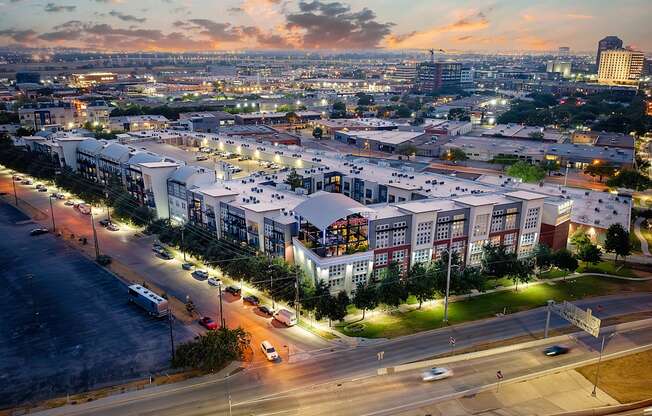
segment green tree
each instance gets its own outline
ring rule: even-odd
[[[397,307],[403,303],[404,303],[408,296],[408,294],[406,286],[400,277],[400,274],[397,263],[393,262],[387,268],[385,276],[378,286],[378,302],[391,307]]]
[[[569,250],[563,248],[553,253],[552,259],[552,264],[559,269],[565,271],[569,272],[573,272],[577,269],[579,265],[577,260]]]
[[[611,187],[620,187],[640,191],[644,191],[652,187],[652,182],[649,177],[637,171],[626,169],[621,171],[616,175],[607,180],[607,185]]]
[[[336,101],[338,102],[333,103],[330,118],[345,118],[347,115],[346,104],[340,101]]]
[[[174,358],[171,365],[176,368],[198,368],[202,370],[212,372],[220,370],[231,361],[242,359],[246,350],[250,348],[250,335],[243,329],[239,327],[235,329],[223,328],[205,333],[198,336],[193,340],[183,343],[177,347]]]
[[[366,310],[370,310],[375,308],[378,306],[377,289],[375,285],[362,283],[358,283],[354,294],[353,301],[354,306],[358,309],[362,310],[363,314],[362,317],[363,321],[365,318]]]
[[[534,131],[536,132],[532,132],[528,135],[530,139],[537,140],[542,140],[544,137],[544,133],[540,131]]]
[[[403,105],[399,105],[396,109],[396,117],[401,118],[407,118],[411,117],[412,111],[407,106]]]
[[[593,177],[598,177],[600,182],[602,182],[605,176],[610,178],[615,175],[616,169],[612,166],[606,165],[601,162],[596,160],[591,164],[584,169],[584,173],[589,175]]]
[[[554,171],[558,171],[560,167],[560,166],[559,162],[551,160],[545,160],[541,162],[540,167],[549,175]]]
[[[315,139],[321,139],[323,135],[323,129],[320,127],[318,126],[314,128],[312,134]]]
[[[601,260],[601,251],[599,247],[591,243],[586,244],[578,245],[577,253],[577,257],[580,261],[584,261],[585,263],[598,264]]]
[[[328,313],[328,317],[330,321],[342,321],[346,316],[347,312],[347,308],[350,303],[350,299],[345,291],[340,291],[336,297],[331,297],[331,300]]]
[[[303,186],[303,177],[296,172],[296,169],[293,168],[288,174],[286,178],[285,183],[289,184],[292,190],[294,190]]]
[[[374,100],[373,96],[363,93],[362,93],[355,94],[358,96],[358,100],[357,105],[367,107],[365,106],[370,106],[374,104]]]
[[[482,271],[491,277],[498,279],[508,275],[515,265],[517,258],[515,253],[509,253],[505,246],[500,245],[486,244],[483,248],[483,253],[481,263]]]
[[[629,232],[619,223],[614,223],[607,229],[604,248],[607,253],[612,252],[615,254],[614,263],[616,262],[619,255],[624,258],[631,254],[631,245]]]
[[[520,259],[515,262],[512,267],[508,275],[515,284],[515,290],[518,291],[518,283],[525,283],[529,282],[532,278],[533,271],[534,269],[534,265],[531,259]]]
[[[544,170],[537,166],[532,165],[526,162],[520,161],[514,164],[507,169],[507,174],[510,176],[515,177],[520,179],[524,182],[538,182],[542,180],[545,176]]]
[[[455,148],[451,148],[443,155],[445,160],[452,161],[464,161],[468,160],[468,156],[466,154],[462,149],[454,147]]]
[[[540,269],[545,269],[549,268],[552,264],[553,258],[553,254],[551,250],[547,245],[539,243],[535,248],[533,254],[533,258],[535,259],[537,267]]]
[[[425,265],[422,263],[416,263],[409,271],[407,277],[407,288],[409,293],[415,296],[419,303],[419,309],[421,309],[422,303],[435,298],[437,291],[437,282],[434,270],[432,266]]]
[[[413,144],[409,143],[400,146],[397,150],[398,154],[408,157],[406,158],[409,160],[411,156],[415,155],[417,151],[417,147]]]
[[[470,114],[468,110],[464,108],[453,108],[449,110],[448,117],[449,120],[464,121],[470,121]]]
[[[481,292],[484,291],[486,282],[486,277],[479,267],[466,267],[460,274],[459,283],[454,284],[454,292],[458,294],[465,294],[471,292],[471,290],[477,290]],[[457,278],[455,281],[458,282]]]

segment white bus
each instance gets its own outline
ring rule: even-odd
[[[166,316],[169,312],[168,301],[150,290],[138,284],[128,286],[129,301],[138,305],[147,311],[150,315],[158,317]]]

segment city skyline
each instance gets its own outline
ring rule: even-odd
[[[135,4],[122,0],[56,0],[45,2],[29,0],[5,0],[0,3],[0,45],[26,47],[69,47],[99,50],[128,51],[300,50],[340,51],[355,50],[398,50],[440,48],[452,51],[489,52],[502,51],[550,51],[566,45],[574,52],[595,50],[598,40],[608,35],[617,35],[628,45],[643,51],[652,51],[652,40],[646,31],[646,0],[630,0],[619,4],[602,1],[579,1],[572,4],[561,1],[445,1],[434,4],[430,1],[415,0],[407,7],[399,2],[354,0],[339,2],[264,0],[225,0],[217,5],[205,0],[145,0]]]

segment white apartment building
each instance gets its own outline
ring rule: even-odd
[[[600,53],[600,61],[598,71],[598,82],[605,84],[636,84],[642,75],[645,56],[643,52],[636,51],[625,49],[616,49],[614,50],[605,50]]]

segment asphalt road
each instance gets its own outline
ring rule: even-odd
[[[209,285],[206,281],[197,280],[191,277],[190,272],[181,269],[181,258],[167,261],[154,255],[151,248],[152,237],[135,237],[135,230],[123,229],[116,232],[112,232],[96,224],[96,228],[101,252],[107,254],[136,273],[146,278],[167,293],[183,301],[189,296],[195,304],[200,315],[206,315],[218,320],[219,314],[219,300],[217,288]],[[223,294],[224,317],[229,327],[243,326],[250,334],[255,345],[267,339],[286,355],[288,349],[294,354],[329,348],[340,348],[342,344],[327,341],[299,327],[288,328],[275,322],[270,318],[258,314],[254,308],[243,304],[242,299],[236,299],[228,294]],[[67,236],[72,232],[77,236],[85,236],[92,246],[92,231],[89,215],[83,215],[72,207],[64,205],[64,201],[53,200],[54,215],[57,229]],[[49,197],[50,192],[36,192],[34,185],[28,186],[16,184],[17,193],[19,198],[45,213],[41,222],[44,226],[51,227]],[[11,177],[6,170],[0,172],[0,192],[13,193]],[[94,210],[96,222],[106,217],[105,209]],[[262,353],[255,349],[255,361],[265,360]],[[193,329],[197,332],[202,331],[201,327],[195,325]]]
[[[145,394],[126,395],[79,406],[56,409],[38,414],[47,415],[91,415],[114,416],[121,415],[162,416],[255,415],[259,416],[284,415],[390,415],[413,406],[421,406],[433,400],[459,395],[471,389],[490,385],[496,381],[496,373],[499,369],[507,380],[530,375],[568,365],[572,367],[586,360],[597,357],[601,341],[589,335],[579,335],[569,354],[558,357],[546,357],[540,352],[545,346],[448,364],[455,374],[448,380],[425,383],[420,380],[422,369],[376,377],[375,372],[378,365],[370,350],[360,349],[286,366],[265,366],[235,375],[227,382],[222,380],[189,386],[153,390]],[[605,356],[639,346],[652,344],[652,332],[647,327],[617,334],[606,343]],[[229,397],[232,401],[229,412]]]
[[[85,390],[103,384],[144,377],[168,367],[170,355],[169,335],[167,322],[148,317],[143,311],[128,303],[126,287],[112,275],[52,235],[30,237],[29,232],[36,225],[23,222],[28,218],[4,202],[0,202],[0,283],[3,289],[0,295],[0,407],[45,399],[53,396]],[[191,339],[192,333],[186,328],[177,324],[175,332],[178,340]]]

